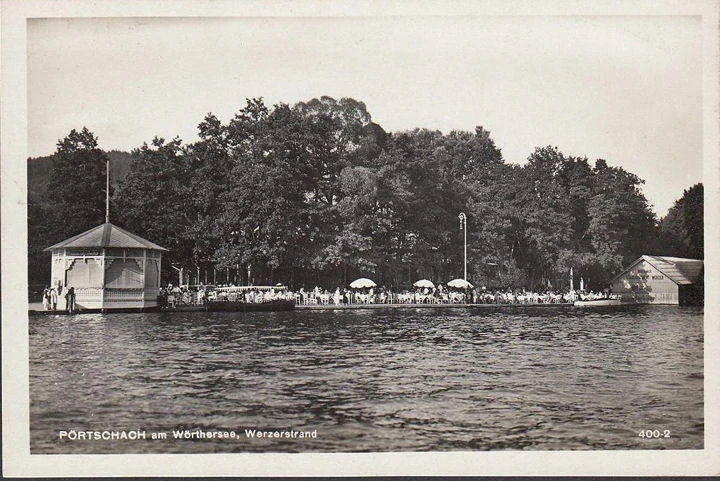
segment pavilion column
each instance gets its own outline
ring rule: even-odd
[[[101,262],[102,278],[102,283],[100,291],[100,307],[101,309],[105,306],[106,288],[107,256],[107,249],[103,248],[101,252],[102,252]]]
[[[143,248],[142,268],[141,266],[142,272],[142,295],[141,293],[142,298],[141,303],[144,307],[146,302],[145,297],[147,287],[146,284],[147,257],[147,250]]]

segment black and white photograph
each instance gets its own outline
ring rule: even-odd
[[[118,2],[2,0],[2,207],[3,463],[6,476],[427,475],[533,474],[706,475],[720,473],[718,406],[717,218],[718,166],[718,4],[714,2],[387,2]]]

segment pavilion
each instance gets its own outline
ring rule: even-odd
[[[159,291],[162,254],[166,249],[114,225],[110,221],[44,249],[52,252],[51,281],[53,287],[62,286],[64,291],[74,286],[76,298],[76,307],[81,310],[140,310],[156,308]]]

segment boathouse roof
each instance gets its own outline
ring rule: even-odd
[[[655,256],[643,255],[632,263],[618,275],[613,278],[613,281],[625,274],[629,270],[634,267],[644,260],[678,285],[696,284],[701,277],[703,269],[703,260],[662,256]]]
[[[50,251],[63,248],[137,248],[153,250],[167,251],[169,250],[118,227],[111,223],[107,222],[89,230],[68,239],[44,249],[46,251]]]

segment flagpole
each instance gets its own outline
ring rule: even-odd
[[[467,281],[467,218],[465,213],[461,212],[458,216],[460,223],[460,227],[464,232],[464,280]]]
[[[106,211],[105,222],[109,224],[109,199],[110,177],[110,164],[109,157],[106,161]]]

